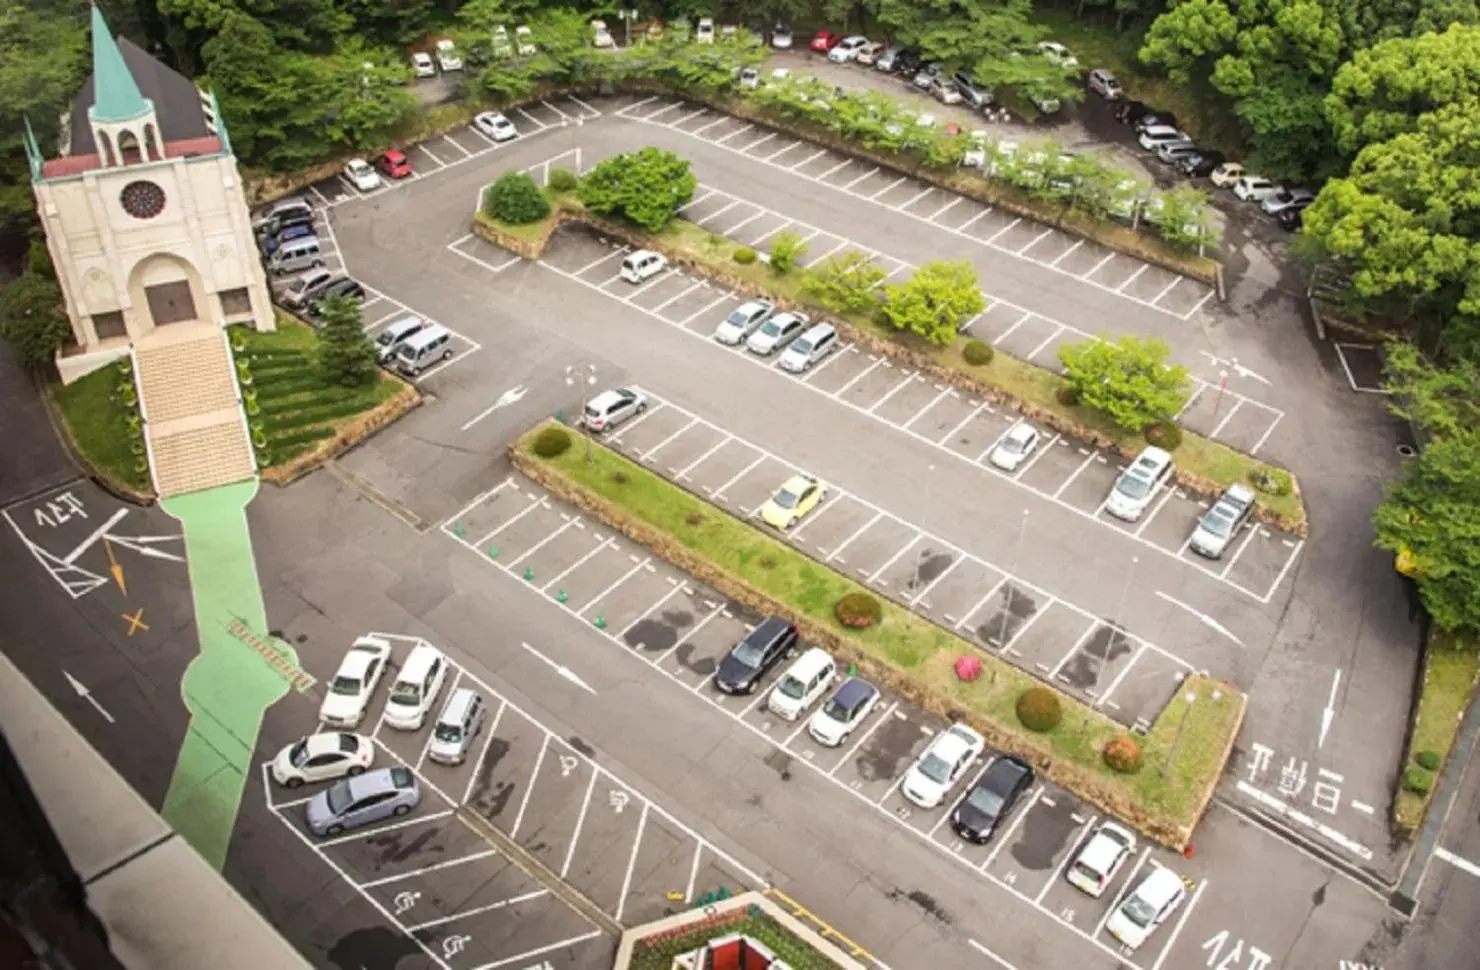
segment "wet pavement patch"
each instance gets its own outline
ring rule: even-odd
[[[1094,630],[1088,640],[1073,656],[1059,674],[1060,678],[1082,690],[1096,685],[1102,678],[1104,668],[1113,662],[1131,653],[1131,640],[1122,628],[1103,623]]]
[[[469,802],[483,817],[494,818],[502,814],[516,787],[512,782],[504,782],[491,786],[492,773],[511,748],[507,741],[496,737],[488,745],[478,772]]]
[[[998,594],[1000,602],[993,615],[977,626],[976,635],[981,641],[999,644],[1009,643],[1015,634],[1038,610],[1037,602],[1030,594],[1013,583],[1006,582]]]
[[[1012,845],[1010,854],[1017,864],[1030,871],[1046,871],[1052,869],[1077,828],[1073,818],[1075,806],[1073,800],[1061,794],[1052,804],[1046,798],[1034,804],[1023,822],[1020,839]]]
[[[404,862],[422,853],[445,853],[446,847],[432,843],[442,833],[436,829],[425,829],[408,838],[403,836],[403,831],[396,830],[367,837],[366,843],[381,850],[374,864],[377,869],[386,865]]]
[[[857,760],[858,774],[866,781],[895,778],[913,754],[914,745],[921,735],[918,726],[905,720],[893,719],[881,728],[859,754]]]
[[[955,559],[950,553],[926,550],[921,556],[911,580],[905,586],[911,592],[918,592],[931,584],[942,575]]]
[[[589,759],[594,759],[596,755],[596,749],[577,736],[572,736],[566,740],[570,747]]]
[[[906,900],[920,908],[923,912],[944,924],[949,925],[953,924],[953,918],[950,913],[943,908],[936,899],[924,891],[916,890],[905,893],[898,889],[890,890],[889,897],[893,901]]]
[[[680,629],[689,627],[694,622],[694,615],[686,611],[668,611],[662,613],[656,618],[644,618],[632,626],[623,636],[624,643],[633,648],[660,652],[668,650],[677,642]]]
[[[677,648],[675,655],[679,662],[690,671],[703,677],[707,677],[713,674],[717,668],[717,661],[711,657],[700,657],[694,660],[695,646],[691,643],[685,643]]]
[[[340,938],[327,952],[327,958],[333,966],[342,970],[396,970],[403,959],[421,954],[421,950],[412,939],[385,926],[376,926],[353,931]]]
[[[766,765],[776,771],[781,780],[788,781],[792,778],[791,772],[792,757],[779,750],[774,750],[763,759]]]

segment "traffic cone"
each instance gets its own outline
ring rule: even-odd
[[[454,530],[455,534],[458,538],[462,538],[464,535],[464,527],[461,521],[455,522]]]
[[[607,625],[605,620],[601,615],[597,615],[594,621],[594,624],[597,629],[605,629]]]
[[[499,555],[499,551],[498,547],[494,546],[489,548],[487,552],[488,556],[492,559],[496,559]]]
[[[1195,857],[1195,845],[1189,842],[1183,849],[1183,857],[1190,860]]]
[[[564,589],[560,589],[557,594],[557,602],[562,603],[566,603],[568,599],[568,594]]]
[[[532,581],[535,575],[532,567],[527,567],[522,577],[527,581]]]

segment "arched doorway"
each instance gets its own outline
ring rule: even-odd
[[[198,320],[197,305],[198,281],[194,268],[187,262],[171,254],[157,254],[146,259],[137,266],[134,273],[136,299],[141,294],[151,322],[154,327]]]

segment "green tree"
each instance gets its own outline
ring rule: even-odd
[[[64,313],[61,290],[55,281],[37,272],[28,272],[0,286],[0,335],[13,345],[25,366],[33,371],[45,371],[53,365],[56,353],[71,336],[70,325]]]
[[[797,233],[788,230],[777,233],[771,240],[769,259],[771,269],[778,275],[784,275],[790,272],[808,249],[808,243]]]
[[[592,211],[601,215],[625,218],[653,232],[663,229],[684,205],[691,201],[697,182],[691,171],[689,162],[670,152],[652,146],[637,151],[616,155],[601,162],[584,177],[578,191],[581,199]]]
[[[1207,194],[1191,186],[1181,186],[1157,196],[1148,207],[1146,220],[1153,224],[1164,239],[1178,249],[1189,252],[1200,252],[1215,241],[1214,234],[1209,222]]]
[[[835,312],[842,313],[862,312],[879,306],[879,295],[877,290],[887,275],[886,271],[871,261],[868,256],[854,249],[831,257],[814,268],[808,268],[802,282],[804,292]]]
[[[1120,428],[1137,433],[1155,423],[1172,419],[1182,408],[1188,398],[1189,376],[1185,368],[1166,363],[1170,347],[1160,339],[1126,335],[1115,340],[1094,338],[1060,347],[1058,356],[1065,369],[1064,377],[1067,388],[1081,404],[1105,413]]]
[[[936,345],[943,346],[953,342],[965,322],[985,310],[986,302],[981,292],[977,273],[967,261],[935,261],[921,266],[911,278],[903,283],[886,287],[882,310],[885,320],[896,329],[913,333]]]
[[[348,297],[334,296],[323,300],[321,308],[322,328],[319,335],[318,360],[327,380],[347,387],[366,386],[374,383],[378,373],[378,358],[374,345],[363,329],[359,304]]]
[[[1385,386],[1392,394],[1390,409],[1399,416],[1413,421],[1429,436],[1454,437],[1480,428],[1480,360],[1458,359],[1441,368],[1427,361],[1412,344],[1395,341],[1387,345],[1384,356]]]
[[[539,221],[549,215],[551,207],[545,195],[526,172],[510,171],[500,176],[489,188],[485,196],[485,212],[494,218],[513,225],[521,225]]]
[[[1458,434],[1436,438],[1406,464],[1402,478],[1389,486],[1385,501],[1374,511],[1375,545],[1397,554],[1405,554],[1413,564],[1412,574],[1425,607],[1440,626],[1455,631],[1480,632],[1480,436],[1472,426]]]

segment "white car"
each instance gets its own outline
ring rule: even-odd
[[[785,720],[794,721],[831,686],[836,677],[836,664],[828,653],[820,648],[812,647],[794,662],[773,688],[768,701],[769,711]]]
[[[416,77],[422,78],[435,77],[437,73],[436,67],[431,56],[424,52],[416,52],[411,55],[411,64]]]
[[[1266,178],[1250,175],[1245,175],[1236,182],[1233,189],[1235,196],[1242,201],[1261,202],[1267,198],[1276,194],[1282,190],[1282,186]]]
[[[1107,820],[1102,822],[1094,834],[1078,853],[1066,872],[1067,881],[1081,891],[1094,898],[1099,898],[1134,851],[1137,844],[1136,836],[1120,824]]]
[[[593,33],[592,46],[599,49],[610,48],[614,46],[613,38],[604,20],[597,19],[590,22]]]
[[[737,308],[717,327],[713,337],[720,343],[736,347],[773,315],[775,308],[771,302],[763,300],[748,301]]]
[[[696,26],[695,42],[703,44],[714,44],[715,27],[713,17],[700,17]]]
[[[808,724],[808,732],[814,740],[827,747],[839,747],[857,726],[864,721],[876,706],[880,697],[880,691],[867,681],[857,677],[851,677],[839,687],[818,712],[813,715]]]
[[[1214,185],[1225,188],[1232,188],[1245,176],[1246,172],[1241,162],[1226,162],[1215,169],[1209,176]]]
[[[1187,889],[1180,876],[1170,869],[1160,865],[1156,865],[1130,892],[1124,896],[1109,918],[1106,928],[1111,935],[1130,950],[1136,950],[1147,940],[1153,931],[1170,917],[1185,898]]]
[[[756,68],[751,67],[741,70],[739,85],[743,88],[748,89],[757,89],[759,86],[759,72]]]
[[[529,27],[525,25],[515,27],[515,42],[518,56],[531,56],[537,53],[538,49],[533,40],[532,33]]]
[[[512,122],[499,112],[482,112],[474,117],[474,125],[481,132],[496,142],[502,142],[514,139],[518,136],[519,132]]]
[[[836,44],[828,53],[828,60],[835,63],[846,63],[856,59],[860,51],[869,45],[870,41],[866,37],[854,35],[846,38]]]
[[[1059,66],[1069,68],[1076,67],[1078,63],[1077,58],[1062,44],[1051,41],[1043,41],[1037,45],[1039,52],[1051,61]]]
[[[1024,421],[1018,421],[1001,438],[991,452],[988,460],[994,466],[1006,472],[1013,472],[1034,453],[1040,442],[1040,435],[1035,427]]]
[[[1151,503],[1158,491],[1171,477],[1173,470],[1172,456],[1165,450],[1149,445],[1118,476],[1105,504],[1105,510],[1111,515],[1128,522],[1136,522]]]
[[[855,57],[857,63],[869,66],[873,65],[880,54],[886,49],[886,45],[880,42],[869,42],[859,49]]]
[[[355,728],[363,721],[371,698],[391,659],[392,650],[390,642],[377,637],[365,636],[355,640],[328,686],[328,692],[321,705],[319,719],[327,726],[343,728]]]
[[[800,335],[810,322],[810,318],[805,314],[793,311],[785,311],[772,316],[746,340],[746,346],[751,352],[762,356],[766,356],[783,347],[796,337]]]
[[[449,39],[443,39],[436,42],[435,48],[437,60],[443,72],[457,71],[463,69],[463,63],[456,50],[454,42]]]
[[[907,799],[921,808],[931,809],[940,805],[954,786],[964,775],[971,764],[980,757],[985,747],[984,737],[965,724],[953,724],[936,735],[907,771],[900,788]]]
[[[771,45],[773,49],[780,50],[789,50],[793,45],[793,39],[790,29],[784,24],[777,23],[772,31],[771,38]]]
[[[352,160],[345,166],[344,174],[355,187],[362,192],[369,192],[381,187],[383,183],[379,174],[365,160],[357,158]]]
[[[372,765],[374,754],[374,745],[370,739],[358,734],[343,732],[323,732],[304,737],[282,749],[271,764],[271,773],[277,783],[289,788],[296,788],[304,784],[326,781],[360,774]]]
[[[961,166],[979,169],[985,167],[987,156],[986,146],[989,142],[989,136],[987,132],[976,128],[967,134],[968,146],[962,157]]]

